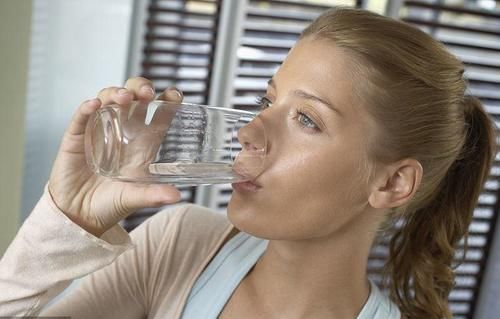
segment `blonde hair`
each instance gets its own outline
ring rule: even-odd
[[[324,13],[302,32],[301,36],[330,41],[339,49],[347,51],[357,65],[357,78],[355,92],[361,103],[376,122],[377,128],[369,154],[374,163],[388,163],[405,158],[413,158],[420,162],[424,171],[421,185],[412,200],[404,207],[397,208],[391,214],[393,221],[399,220],[402,227],[395,227],[390,242],[390,255],[385,268],[389,281],[391,297],[407,318],[451,318],[448,302],[448,296],[454,284],[453,260],[456,246],[467,233],[480,192],[489,172],[495,150],[493,125],[478,99],[465,95],[467,83],[463,76],[464,64],[447,51],[445,47],[420,30],[405,23],[363,10],[344,8],[335,8]]]

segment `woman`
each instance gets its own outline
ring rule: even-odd
[[[103,105],[114,103],[124,105],[135,99],[151,99],[155,95],[150,82],[142,78],[131,78],[124,87],[103,89],[96,99],[82,103],[66,132],[45,193],[5,255],[0,265],[1,313],[9,315],[34,315],[74,279],[90,273],[77,288],[44,310],[45,315],[66,315],[75,318],[363,318],[451,318],[447,297],[453,285],[452,261],[455,247],[467,231],[481,188],[488,174],[494,152],[493,127],[478,99],[466,95],[463,64],[426,34],[403,23],[362,10],[331,9],[314,21],[304,32],[268,85],[259,117],[268,132],[266,168],[253,182],[236,184],[228,208],[228,220],[203,208],[190,205],[155,215],[131,234],[135,249],[117,222],[138,209],[178,202],[180,193],[169,185],[140,186],[110,181],[92,174],[85,166],[82,134],[89,115]],[[394,221],[400,223],[392,237],[387,271],[390,282],[390,300],[367,279],[366,268],[370,248],[380,230]],[[251,149],[262,143],[250,123],[238,136],[243,145]],[[160,98],[180,101],[181,93],[168,89]]]

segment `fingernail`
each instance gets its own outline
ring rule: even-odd
[[[84,113],[89,112],[91,112],[95,111],[96,108],[100,106],[101,102],[99,99],[95,98],[93,99],[91,99],[84,101],[83,106]]]
[[[168,203],[179,201],[181,198],[181,194],[180,192],[177,192],[173,193],[169,193],[164,200]]]
[[[181,197],[181,193],[178,189],[174,188],[172,189],[171,190],[171,195],[173,195],[173,198],[178,199],[182,198]]]
[[[150,96],[154,96],[155,92],[153,88],[152,87],[148,85],[143,85],[145,86],[142,86],[140,90],[145,94],[149,95]]]
[[[171,92],[172,92],[177,95],[178,98],[183,99],[183,95],[178,89],[173,87],[174,88],[170,88],[168,89],[170,93]]]
[[[92,98],[94,99],[89,99],[83,102],[86,104],[92,105],[96,105],[101,103],[100,99],[96,98]]]
[[[128,90],[124,88],[123,88],[119,90],[118,89],[118,94],[121,95],[126,95],[128,92]]]
[[[181,193],[179,192],[177,192],[173,198],[173,199],[177,201],[181,199]]]

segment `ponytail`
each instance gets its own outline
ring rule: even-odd
[[[423,207],[408,211],[401,216],[402,224],[396,230],[390,242],[390,256],[385,269],[386,277],[391,278],[390,291],[393,299],[407,318],[452,318],[448,305],[448,296],[454,285],[454,274],[452,266],[455,249],[461,239],[465,238],[463,245],[467,244],[468,227],[472,220],[473,212],[484,183],[487,179],[495,152],[494,128],[491,121],[477,98],[468,96],[464,100],[465,134],[461,153],[448,170],[431,200]]]

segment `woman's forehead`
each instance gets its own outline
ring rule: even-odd
[[[311,91],[340,106],[346,103],[351,103],[352,97],[351,97],[353,81],[349,67],[351,63],[344,52],[335,47],[332,42],[314,39],[304,38],[299,41],[291,50],[273,78],[273,82],[279,93],[279,89],[293,90],[302,89],[306,91]]]

